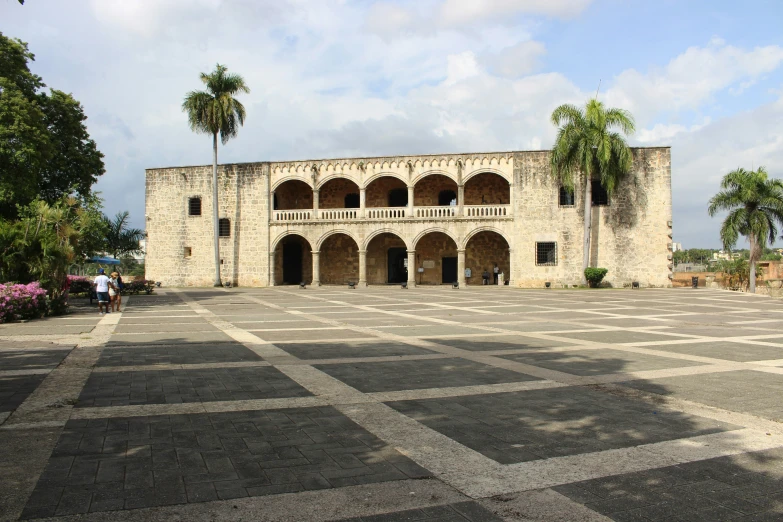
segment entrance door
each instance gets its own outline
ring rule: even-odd
[[[388,248],[388,276],[387,280],[389,284],[396,283],[402,283],[407,281],[407,269],[405,268],[405,264],[407,257],[407,253],[406,248],[402,247]]]
[[[300,242],[291,242],[283,243],[283,284],[299,284],[302,280],[302,246]]]
[[[457,281],[457,257],[442,257],[442,283],[447,284],[451,284]]]

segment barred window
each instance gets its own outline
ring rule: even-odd
[[[189,200],[189,216],[201,216],[201,197],[190,197]]]
[[[230,237],[231,233],[231,227],[230,220],[226,218],[220,218],[219,221],[219,237]]]
[[[601,184],[599,180],[592,180],[591,185],[591,190],[592,192],[591,197],[593,206],[608,206],[608,195],[606,190]]]
[[[543,266],[553,266],[557,265],[557,257],[556,242],[536,242],[536,265]]]
[[[574,193],[565,188],[561,186],[559,190],[559,206],[574,206]]]

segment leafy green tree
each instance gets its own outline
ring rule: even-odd
[[[725,249],[730,250],[736,243],[740,235],[747,237],[750,245],[749,254],[749,291],[755,294],[756,272],[756,264],[767,242],[774,242],[778,234],[777,224],[783,224],[783,181],[769,178],[764,166],[755,171],[749,171],[739,168],[725,175],[721,183],[721,189],[710,201],[708,212],[711,217],[722,211],[729,211],[723,222],[720,233]]]
[[[552,123],[559,127],[551,158],[551,173],[559,183],[572,193],[577,183],[581,186],[584,196],[584,217],[583,270],[589,267],[591,234],[592,180],[599,180],[610,197],[622,178],[632,170],[632,153],[623,136],[633,133],[635,129],[634,120],[630,113],[624,110],[615,108],[605,108],[603,104],[595,99],[590,99],[584,109],[568,104],[561,105],[554,110],[551,116]],[[587,283],[583,272],[582,283]]]
[[[206,87],[206,91],[192,91],[187,94],[182,105],[183,111],[187,113],[189,124],[193,131],[213,135],[213,224],[215,267],[215,286],[221,286],[219,243],[219,222],[217,175],[218,135],[224,145],[237,134],[239,126],[243,125],[246,114],[245,107],[234,97],[239,93],[248,93],[249,89],[241,75],[228,74],[225,66],[217,64],[215,70],[209,74],[201,73],[200,78]]]
[[[104,216],[104,220],[106,227],[106,236],[105,251],[112,255],[116,259],[120,259],[120,256],[126,256],[141,252],[139,241],[147,236],[143,230],[135,228],[128,227],[129,216],[129,212],[125,211],[117,214],[112,220]]]
[[[71,95],[55,90],[48,93],[43,90],[45,86],[41,78],[30,71],[28,64],[35,59],[25,43],[17,39],[9,38],[0,33],[0,133],[0,164],[4,173],[0,178],[0,217],[15,218],[19,206],[25,206],[38,197],[53,204],[68,194],[88,195],[92,185],[104,171],[103,156],[89,137],[84,123],[86,117],[81,106]]]

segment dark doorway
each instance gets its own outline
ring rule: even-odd
[[[356,193],[350,193],[345,196],[344,201],[344,208],[360,208],[360,195]]]
[[[408,192],[407,188],[400,188],[396,189],[392,189],[389,193],[388,199],[389,203],[389,207],[406,207],[408,204]]]
[[[457,281],[457,257],[442,257],[442,283],[447,284],[451,284]]]
[[[444,190],[439,193],[438,198],[438,206],[449,206],[453,204],[456,205],[457,203],[457,196],[455,192],[451,190]]]
[[[406,248],[398,247],[388,249],[388,278],[387,282],[391,284],[396,283],[402,283],[407,281],[407,269],[405,265],[407,257],[407,253]]]
[[[301,242],[296,241],[283,243],[283,284],[298,284],[302,281],[303,261],[302,257],[303,255]]]

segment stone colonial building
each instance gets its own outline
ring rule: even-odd
[[[229,164],[219,166],[220,251],[223,280],[245,287],[306,283],[312,285],[356,283],[360,284],[481,284],[485,271],[494,283],[495,271],[513,286],[526,287],[563,286],[581,281],[584,204],[579,190],[571,197],[550,176],[549,151],[527,151],[472,154],[434,155]],[[624,180],[609,200],[598,182],[593,182],[592,238],[591,265],[608,268],[607,283],[621,288],[637,280],[642,286],[671,287],[671,250],[672,226],[670,148],[633,148],[634,172]],[[211,286],[214,274],[211,165],[150,169],[146,170],[146,276],[167,285]]]

